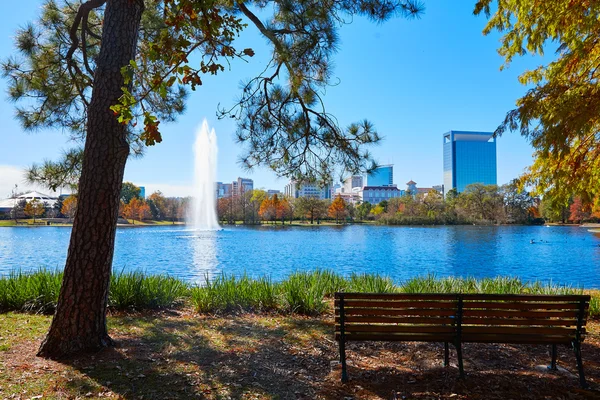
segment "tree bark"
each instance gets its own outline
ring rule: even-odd
[[[91,100],[88,111],[87,132],[81,176],[79,182],[78,205],[72,230],[63,281],[55,314],[50,329],[39,350],[38,357],[61,358],[78,352],[93,351],[111,345],[112,341],[107,332],[106,313],[121,189],[126,161],[129,153],[126,126],[119,123],[110,108],[122,94],[123,78],[120,69],[134,59],[141,17],[144,7],[143,0],[107,0],[104,16],[101,49],[98,57]]]

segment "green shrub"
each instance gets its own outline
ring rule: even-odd
[[[278,305],[278,290],[277,285],[273,284],[269,278],[263,278],[256,280],[252,279],[245,275],[240,278],[233,276],[220,275],[212,281],[206,276],[205,286],[199,286],[192,288],[191,295],[192,303],[198,312],[203,313],[219,313],[235,311],[264,311],[277,309]]]
[[[396,287],[391,279],[391,278],[374,274],[366,274],[368,273],[358,274],[352,273],[348,281],[348,291],[354,292],[375,293],[391,293],[396,291]]]
[[[317,271],[313,272],[297,272],[292,274],[284,281],[281,284],[283,295],[284,309],[289,312],[310,315],[317,315],[323,313],[328,309],[328,305],[324,301],[325,295],[335,292],[332,286],[333,282],[326,278],[321,280],[324,275]]]
[[[189,294],[189,286],[182,280],[166,275],[146,275],[144,272],[138,271],[132,272],[124,272],[114,273],[111,277],[109,296],[109,307],[120,310],[129,309],[153,309],[176,306],[181,303]]]
[[[59,271],[50,271],[42,269],[35,272],[27,273],[20,271],[11,272],[8,276],[0,278],[0,310],[5,311],[13,310],[38,313],[51,313],[55,310],[62,281],[63,274]]]

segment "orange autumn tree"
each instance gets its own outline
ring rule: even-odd
[[[263,220],[270,221],[274,221],[277,217],[277,208],[279,204],[279,200],[276,194],[270,198],[265,198],[262,202],[258,212],[260,216]]]
[[[138,209],[137,214],[139,220],[142,221],[151,219],[151,215],[152,217],[150,206],[143,199],[139,202],[141,203]]]
[[[131,199],[129,203],[125,205],[124,210],[124,214],[127,219],[131,219],[133,224],[135,224],[135,218],[139,218],[140,209],[142,205],[142,201],[135,197]]]
[[[290,224],[293,217],[293,210],[292,205],[286,197],[279,200],[275,208],[276,210],[276,218],[281,220],[282,224],[285,224],[285,219],[288,218],[290,219]],[[278,195],[273,195],[276,196]]]
[[[73,195],[71,195],[64,200],[63,203],[61,210],[61,213],[65,215],[68,219],[73,219],[74,216],[77,208],[77,197]]]
[[[332,202],[329,207],[328,212],[330,217],[335,218],[337,224],[340,219],[345,217],[347,213],[347,207],[345,201],[338,195]]]

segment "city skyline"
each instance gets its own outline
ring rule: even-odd
[[[422,19],[411,21],[396,18],[375,27],[362,18],[340,30],[343,45],[335,60],[337,66],[334,72],[341,84],[327,89],[325,100],[329,111],[337,117],[342,126],[366,118],[372,121],[384,139],[380,145],[369,149],[380,164],[394,163],[399,184],[411,179],[426,187],[442,183],[442,152],[438,135],[456,126],[466,130],[493,131],[527,88],[519,84],[517,77],[524,69],[539,64],[542,59],[529,57],[515,60],[509,69],[500,72],[501,58],[496,53],[498,35],[482,36],[485,18],[472,16],[472,4],[428,4]],[[264,189],[282,189],[288,181],[263,168],[250,172],[244,171],[236,161],[243,149],[234,140],[235,124],[230,120],[218,120],[214,117],[217,105],[230,106],[239,92],[238,83],[264,67],[268,55],[259,34],[249,32],[241,45],[253,48],[257,55],[247,63],[237,62],[220,76],[207,78],[203,86],[190,96],[188,110],[176,123],[164,124],[163,143],[148,149],[144,157],[129,160],[124,179],[146,187],[147,194],[159,189],[167,195],[184,196],[191,194],[193,167],[192,145],[196,128],[205,114],[216,129],[220,148],[216,180],[226,182],[239,176],[251,178]],[[12,150],[0,157],[0,197],[8,196],[15,183],[24,189],[34,187],[23,184],[23,168],[46,159],[55,159],[69,146],[64,135],[55,130],[26,135],[14,119],[14,105],[4,99],[0,104],[0,116],[5,123],[2,135],[3,144]],[[518,133],[507,133],[498,142],[498,184],[506,183],[520,174],[531,162],[532,149]],[[16,29],[26,21],[33,21],[39,12],[40,0],[25,0],[19,4],[9,5],[0,19],[0,49],[5,56],[14,54],[13,39]],[[0,91],[6,92],[6,81],[1,80]],[[382,69],[383,73],[373,73],[373,67]],[[443,35],[449,29],[454,31],[454,35]]]

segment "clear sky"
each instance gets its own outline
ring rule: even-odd
[[[380,164],[394,163],[394,182],[401,188],[412,178],[421,188],[442,183],[442,134],[450,130],[493,131],[526,90],[516,79],[520,73],[541,63],[541,58],[527,57],[515,60],[510,68],[500,71],[502,60],[496,51],[500,36],[495,34],[486,37],[481,34],[486,19],[472,15],[474,1],[450,1],[427,0],[425,14],[418,20],[392,19],[382,24],[374,24],[360,17],[340,29],[340,49],[335,59],[335,75],[340,84],[328,89],[325,98],[328,108],[343,125],[366,118],[373,122],[385,139],[371,150]],[[252,47],[258,54],[248,62],[234,62],[230,70],[217,77],[206,76],[203,85],[190,95],[185,114],[175,123],[161,125],[164,142],[149,149],[143,159],[129,159],[124,179],[146,187],[146,194],[158,189],[171,196],[189,195],[193,168],[192,147],[196,130],[204,117],[216,129],[219,147],[217,179],[228,183],[240,176],[254,178],[255,188],[282,189],[286,182],[265,168],[247,172],[237,162],[242,149],[234,140],[235,125],[232,120],[218,120],[215,115],[217,105],[232,105],[239,92],[239,83],[262,70],[268,58],[268,47],[253,27],[249,26],[242,34],[237,48]],[[14,118],[14,105],[6,99],[6,80],[0,83],[0,149],[0,198],[8,195],[16,182],[22,190],[28,186],[23,181],[23,168],[40,160],[57,158],[69,144],[66,136],[57,129],[25,134]],[[532,147],[517,133],[508,133],[497,141],[498,183],[503,184],[518,176],[531,162]],[[37,17],[42,0],[21,0],[4,4],[0,18],[0,55],[3,59],[14,53],[13,39],[16,29]]]

